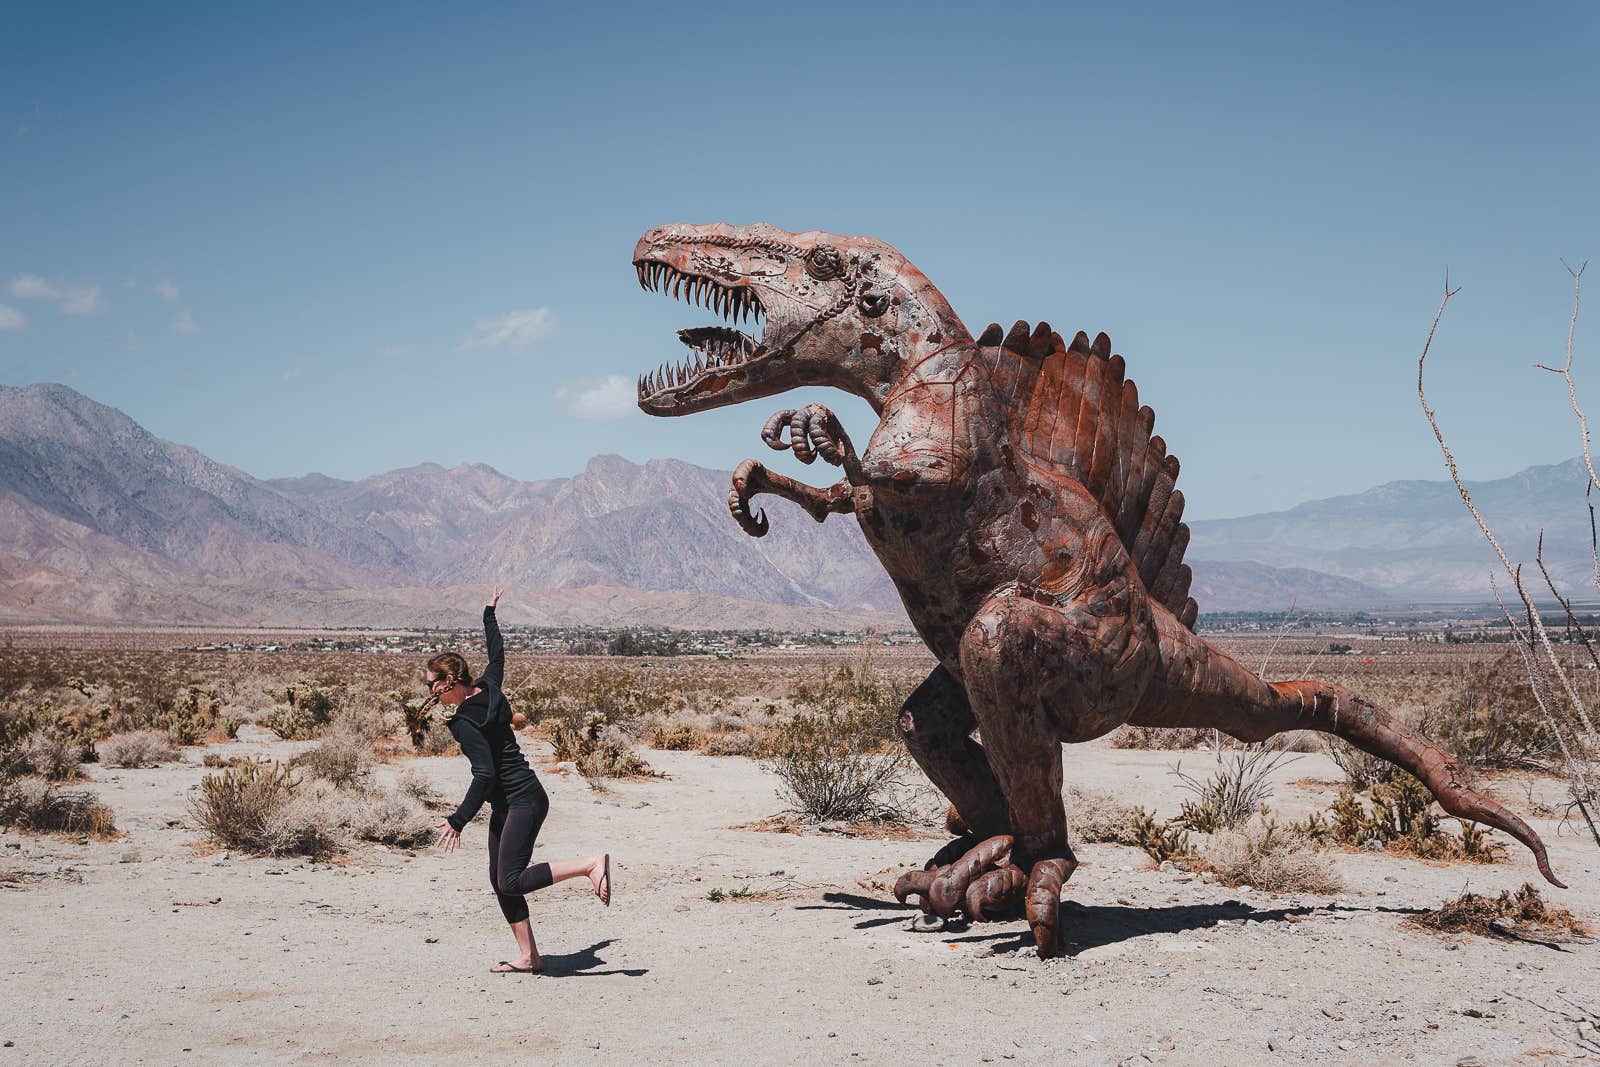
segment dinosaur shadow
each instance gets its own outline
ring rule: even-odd
[[[614,939],[608,939],[581,950],[570,953],[542,953],[544,977],[578,977],[616,975],[639,977],[648,973],[648,968],[616,968],[604,970],[596,970],[607,962],[598,953],[612,944]]]
[[[892,899],[885,899],[841,892],[827,892],[822,895],[823,904],[798,905],[794,910],[854,910],[891,911],[897,913],[890,916],[863,920],[854,924],[855,929],[867,929],[902,922],[908,914],[918,911],[917,906],[910,904],[903,905]]]

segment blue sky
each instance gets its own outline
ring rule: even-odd
[[[1459,285],[1429,363],[1429,394],[1469,478],[1495,477],[1578,453],[1561,381],[1528,365],[1562,358],[1572,293],[1561,259],[1600,258],[1600,16],[1592,5],[1398,5],[1092,8],[1011,5],[992,13],[929,14],[922,5],[756,5],[398,6],[62,5],[0,9],[0,384],[62,381],[173,439],[262,477],[320,472],[351,478],[421,462],[485,462],[522,479],[573,475],[593,453],[675,457],[722,469],[755,455],[819,484],[833,475],[767,452],[756,435],[776,401],[665,421],[628,406],[634,376],[681,351],[671,331],[711,321],[704,312],[637,289],[628,257],[637,235],[658,222],[727,220],[875,235],[897,246],[935,280],[972,329],[1020,318],[1111,335],[1183,468],[1191,519],[1265,511],[1394,479],[1446,476],[1415,395],[1416,359],[1448,270]],[[1600,413],[1600,358],[1579,320],[1579,396]],[[820,391],[838,409],[859,442],[873,425],[864,404]]]

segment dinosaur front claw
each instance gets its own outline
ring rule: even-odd
[[[760,473],[764,473],[764,468],[755,460],[746,460],[734,471],[728,499],[730,514],[746,533],[754,537],[763,537],[769,532],[769,523],[763,508],[753,516],[749,509],[749,501],[756,491],[751,481]]]

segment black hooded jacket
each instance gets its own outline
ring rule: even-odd
[[[481,676],[472,683],[482,690],[464,701],[445,724],[471,763],[472,782],[458,809],[446,821],[458,832],[473,819],[486,799],[496,809],[544,794],[542,785],[522,754],[511,726],[512,711],[501,689],[504,676],[504,642],[492,607],[485,607],[483,618],[489,661]]]

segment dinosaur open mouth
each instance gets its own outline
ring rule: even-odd
[[[691,353],[685,359],[664,361],[659,368],[638,378],[637,393],[640,405],[655,408],[669,408],[716,395],[734,380],[743,379],[747,366],[769,354],[759,339],[732,326],[710,326],[678,330],[678,337]],[[634,263],[642,287],[707,307],[732,323],[765,321],[765,310],[756,292],[740,284],[728,284],[707,276],[683,272],[668,264],[642,259]]]

